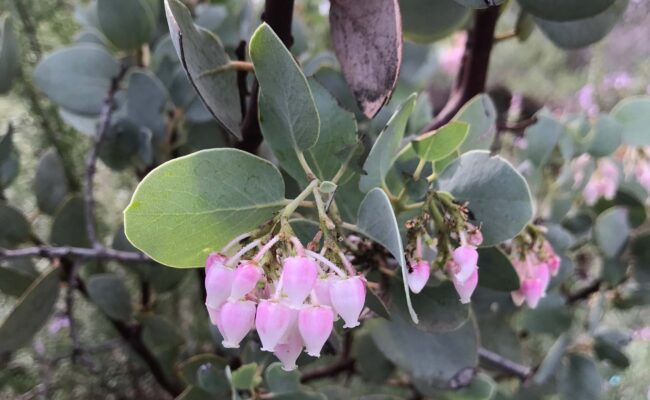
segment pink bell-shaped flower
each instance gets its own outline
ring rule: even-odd
[[[250,261],[242,261],[236,269],[234,275],[230,297],[233,299],[239,299],[241,298],[253,290],[256,286],[263,274],[263,270],[254,262]]]
[[[452,273],[455,279],[459,282],[463,282],[470,278],[477,268],[478,257],[478,253],[475,247],[467,245],[458,247],[454,250],[452,256],[454,264],[452,269]]]
[[[545,252],[545,262],[547,265],[550,273],[553,277],[558,274],[561,264],[561,259],[555,252],[551,245],[548,241],[544,241],[542,250]]]
[[[429,279],[430,275],[430,264],[426,261],[422,260],[412,264],[409,272],[407,277],[410,290],[414,293],[420,293],[425,286]]]
[[[296,257],[288,257],[283,262],[283,268],[281,276],[283,292],[286,294],[288,302],[292,307],[299,307],[304,301],[310,293],[313,288],[318,276],[319,268],[317,264],[312,258],[298,256]]]
[[[330,287],[331,283],[334,278],[329,276],[325,278],[318,278],[315,283],[313,288],[316,299],[319,304],[323,305],[332,306],[331,298],[330,293]]]
[[[288,371],[294,371],[297,367],[296,362],[304,346],[303,341],[297,326],[293,326],[287,331],[286,340],[282,343],[276,344],[274,351],[275,356],[281,361],[283,370]]]
[[[360,325],[358,319],[364,306],[366,294],[365,280],[361,277],[356,276],[345,279],[334,279],[330,284],[330,296],[333,308],[341,317],[345,321],[344,328],[352,328]]]
[[[227,267],[221,263],[214,263],[210,265],[206,264],[205,286],[206,292],[206,299],[205,303],[209,308],[218,309],[227,300],[231,293],[233,281],[235,276],[235,271],[232,269]]]
[[[476,247],[481,245],[483,241],[483,237],[482,233],[478,228],[473,225],[468,223],[467,226],[467,243],[472,246]]]
[[[536,308],[540,300],[545,294],[545,288],[543,287],[543,283],[540,279],[536,279],[527,279],[522,282],[519,291],[520,291],[528,306],[533,309]]]
[[[471,301],[471,297],[478,284],[478,269],[475,269],[474,271],[467,280],[461,282],[454,277],[452,277],[452,281],[458,294],[459,294],[461,303],[466,304]]]
[[[286,305],[275,301],[267,300],[263,300],[258,304],[255,321],[255,325],[262,344],[262,350],[265,351],[273,352],[276,346],[290,327],[292,322],[292,310]]]
[[[210,253],[206,260],[205,269],[206,267],[206,272],[212,268],[214,266],[225,266],[225,264],[228,259],[228,257],[220,253],[216,252],[211,252],[213,253]]]
[[[315,305],[317,306],[308,306],[300,310],[298,318],[298,328],[307,352],[310,356],[319,357],[322,348],[329,337],[333,328],[334,314],[331,308],[327,306]]]
[[[210,320],[213,325],[218,326],[219,322],[219,315],[220,307],[218,308],[214,308],[206,304],[206,306],[209,316]]]
[[[218,327],[224,338],[222,343],[225,348],[238,348],[241,341],[253,327],[254,323],[256,308],[254,302],[250,301],[228,300],[221,308],[219,312]]]

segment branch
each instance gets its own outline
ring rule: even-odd
[[[491,52],[494,42],[494,35],[500,9],[498,6],[492,6],[482,10],[477,10],[475,14],[474,25],[468,36],[461,66],[454,87],[446,104],[434,120],[425,127],[422,132],[428,132],[436,129],[448,123],[464,104],[476,95],[485,91],[486,82]]]
[[[66,247],[42,246],[23,248],[14,250],[0,249],[0,260],[5,260],[35,257],[50,259],[58,259],[67,257],[85,259],[101,259],[117,261],[126,263],[153,262],[149,257],[142,253],[116,250],[104,247],[92,248]]]
[[[516,363],[484,348],[479,348],[479,356],[481,360],[503,371],[508,374],[518,378],[523,381],[526,381],[532,374],[532,368]]]
[[[291,31],[294,4],[294,0],[266,0],[264,10],[261,19],[269,25],[282,41],[287,48],[291,48],[293,44],[293,39]],[[237,148],[254,154],[263,140],[258,118],[258,99],[259,85],[256,79],[253,85],[246,112],[242,122],[241,129],[243,140],[237,144]]]
[[[568,294],[566,300],[568,304],[573,304],[582,300],[589,298],[592,294],[597,293],[600,289],[603,282],[601,279],[597,279],[587,286],[571,294]]]
[[[114,98],[120,83],[127,71],[126,66],[122,65],[117,75],[113,77],[102,107],[100,115],[98,129],[95,137],[93,146],[87,158],[86,165],[84,191],[84,210],[86,229],[89,240],[93,247],[96,248],[102,247],[98,241],[94,223],[93,179],[96,171],[96,165],[102,143],[110,128],[111,121],[113,112],[115,108]]]

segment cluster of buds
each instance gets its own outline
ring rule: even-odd
[[[465,223],[464,230],[459,232],[457,238],[460,245],[454,249],[450,249],[450,256],[445,264],[445,268],[459,295],[461,303],[465,304],[470,302],[471,297],[478,283],[478,253],[476,248],[482,243],[483,239],[481,231],[475,226],[469,223]],[[411,291],[416,294],[422,291],[430,276],[430,271],[431,267],[428,261],[422,259],[422,240],[419,236],[416,241],[416,245],[415,258],[411,262],[409,267],[408,284]]]
[[[618,166],[613,161],[606,159],[600,159],[596,161],[596,169],[589,178],[584,187],[582,192],[587,205],[594,205],[601,197],[611,201],[615,196],[621,178]],[[586,168],[591,159],[589,155],[584,154],[575,160],[573,164],[574,180],[574,185],[578,186],[583,184],[586,178],[585,173]]]
[[[513,301],[516,305],[521,306],[525,301],[529,308],[536,308],[541,298],[545,297],[551,276],[557,275],[561,264],[561,259],[555,252],[550,243],[546,239],[541,238],[530,248],[523,246],[517,251],[513,250],[510,256],[513,265],[519,277],[520,283],[520,288],[511,293]]]
[[[282,363],[285,370],[296,369],[296,361],[303,349],[311,356],[318,358],[333,329],[333,324],[338,315],[344,320],[346,329],[359,326],[359,317],[364,307],[366,292],[366,282],[364,278],[355,274],[349,262],[341,256],[349,271],[349,275],[321,255],[305,250],[296,237],[291,238],[296,254],[280,260],[282,267],[279,275],[270,270],[268,275],[260,265],[264,255],[279,240],[277,236],[261,248],[258,254],[251,260],[239,261],[238,255],[250,249],[244,248],[236,255],[230,258],[216,252],[207,257],[205,285],[207,294],[206,305],[212,323],[216,325],[223,338],[222,346],[235,349],[252,329],[257,330],[264,351],[273,352]],[[318,261],[327,267],[329,273],[322,269]],[[231,265],[238,262],[235,269]]]

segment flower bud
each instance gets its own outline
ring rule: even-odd
[[[283,268],[281,277],[283,292],[286,294],[288,302],[292,307],[298,307],[302,304],[313,288],[318,276],[319,267],[315,261],[307,257],[288,257],[283,262]]]
[[[219,312],[218,327],[224,338],[222,343],[225,348],[238,348],[241,341],[254,326],[255,312],[255,302],[249,301],[228,300],[221,308]]]
[[[544,250],[546,256],[545,261],[548,267],[550,273],[554,276],[558,274],[561,264],[561,259],[555,252],[551,245],[548,241],[544,241],[543,248],[543,252]]]
[[[330,306],[331,307],[332,305],[330,293],[330,287],[331,283],[334,278],[329,276],[325,278],[320,278],[316,280],[314,287],[314,294],[318,303],[318,304]]]
[[[467,245],[458,247],[454,250],[452,256],[454,264],[451,272],[456,280],[461,283],[470,278],[477,268],[478,254],[475,247]]]
[[[360,324],[358,319],[364,306],[366,294],[365,280],[361,277],[355,276],[345,279],[334,279],[330,284],[330,296],[333,308],[341,317],[345,322],[344,328],[353,328]]]
[[[468,279],[462,282],[453,277],[452,281],[460,297],[461,303],[466,304],[471,301],[471,297],[478,284],[478,269],[475,269]]]
[[[273,352],[276,346],[290,327],[292,320],[292,310],[284,304],[278,302],[267,300],[263,300],[258,304],[255,322],[256,329],[262,343],[262,350],[265,351]]]
[[[533,309],[537,307],[540,299],[545,295],[544,291],[543,282],[539,279],[533,279],[525,279],[521,284],[520,290],[521,294],[524,298],[528,306]]]
[[[282,343],[276,344],[274,351],[275,356],[282,362],[282,369],[286,371],[294,371],[297,367],[296,362],[303,348],[303,341],[297,326],[293,326],[287,331],[286,340]]]
[[[209,308],[218,309],[227,299],[230,295],[235,274],[235,271],[225,266],[221,263],[215,263],[211,264],[207,263],[206,266],[205,285],[206,293],[206,299],[205,303]]]
[[[420,293],[427,283],[430,276],[430,264],[426,261],[422,260],[411,265],[411,268],[407,276],[408,280],[408,284],[410,289],[413,293]]]
[[[329,337],[333,329],[334,313],[330,307],[317,305],[318,306],[308,306],[300,310],[298,318],[298,328],[307,352],[310,356],[319,357],[322,348]]]
[[[478,228],[473,225],[468,223],[467,226],[467,243],[472,246],[479,246],[481,245],[483,241],[483,237],[482,233]]]
[[[250,261],[242,261],[236,269],[234,275],[230,297],[233,299],[239,299],[241,298],[256,288],[257,283],[263,274],[263,270],[255,263]]]

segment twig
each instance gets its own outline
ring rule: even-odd
[[[519,135],[523,134],[524,131],[529,127],[533,125],[537,122],[537,116],[532,116],[532,117],[524,120],[510,123],[505,122],[497,124],[497,130],[505,130],[513,132]]]
[[[72,352],[71,357],[73,364],[76,363],[77,359],[82,353],[80,341],[78,335],[76,323],[74,319],[74,292],[76,288],[78,265],[77,263],[73,263],[68,274],[67,281],[67,288],[65,296],[65,303],[66,313],[69,323],[69,334],[72,344]]]
[[[104,247],[93,248],[67,247],[44,246],[39,246],[24,248],[14,250],[0,249],[0,260],[4,260],[24,258],[35,257],[50,259],[58,259],[66,257],[86,259],[100,259],[111,260],[128,263],[135,262],[154,262],[149,257],[142,253],[116,250]]]
[[[597,293],[600,289],[603,282],[601,279],[597,279],[587,286],[579,290],[574,293],[567,295],[566,302],[569,304],[573,304],[582,300],[589,298],[592,294]]]
[[[122,65],[117,75],[112,78],[110,86],[104,100],[100,115],[98,127],[93,146],[90,151],[86,161],[85,181],[84,190],[84,208],[86,229],[89,241],[94,248],[102,247],[98,241],[94,224],[93,180],[96,170],[96,165],[102,143],[110,127],[113,112],[115,108],[114,98],[119,86],[127,71],[127,67]]]
[[[500,7],[492,6],[485,9],[476,11],[474,25],[468,36],[462,62],[455,85],[446,104],[435,119],[425,126],[421,133],[425,133],[434,130],[449,122],[465,103],[476,95],[485,91],[487,75],[490,57],[494,41],[494,33],[499,15]]]
[[[523,381],[525,381],[531,376],[532,372],[531,368],[517,363],[505,358],[498,354],[490,351],[484,348],[479,348],[479,356],[481,360],[509,374],[518,378]]]
[[[32,14],[30,12],[23,3],[23,0],[13,0],[14,6],[21,21],[32,51],[38,61],[42,56],[43,52],[40,44],[38,40],[37,31],[35,24],[31,17]]]

